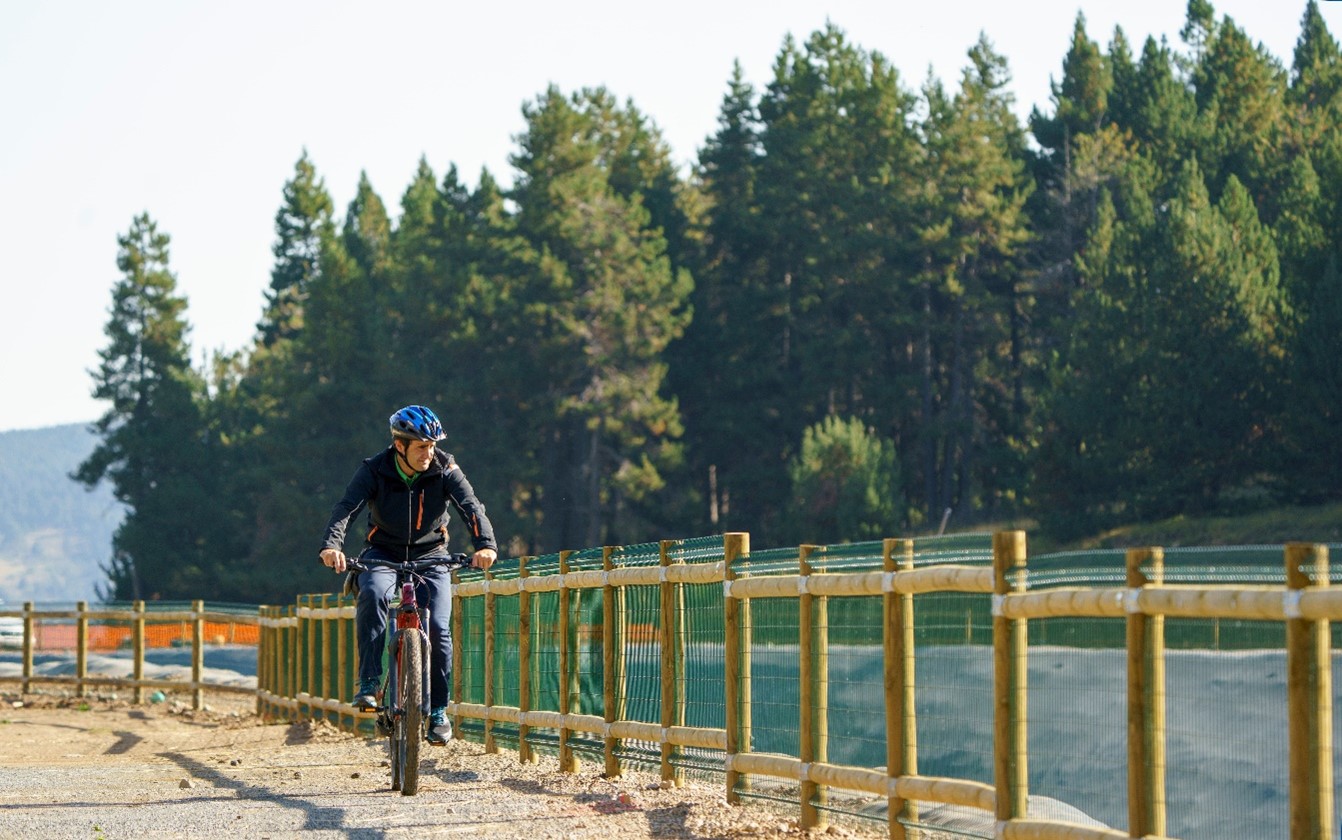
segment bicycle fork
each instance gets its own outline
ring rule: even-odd
[[[398,676],[404,664],[400,660],[402,647],[400,640],[401,634],[407,632],[417,632],[424,633],[428,623],[429,609],[418,607],[413,583],[407,582],[402,584],[401,601],[397,610],[395,630],[391,639],[392,665],[387,676],[387,686],[385,690],[390,698],[385,705],[388,713],[388,720],[404,715],[404,707],[410,698],[401,698],[397,695],[399,683]],[[426,672],[424,683],[425,697],[417,698],[422,710],[427,714],[427,697],[429,690],[428,674]],[[427,671],[428,658],[426,650],[424,665]]]

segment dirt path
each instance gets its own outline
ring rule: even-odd
[[[618,780],[603,779],[597,766],[586,763],[577,774],[559,773],[554,758],[542,757],[536,766],[519,766],[515,753],[485,754],[481,745],[455,740],[444,748],[425,748],[419,795],[410,798],[390,791],[386,743],[353,736],[323,724],[265,725],[251,714],[251,700],[237,695],[210,696],[207,711],[194,712],[177,703],[137,706],[110,699],[0,694],[0,837],[94,838],[163,837],[367,838],[485,836],[495,840],[546,840],[550,838],[800,838],[814,835],[797,827],[795,808],[776,811],[761,805],[728,807],[718,786],[691,783],[681,789],[663,789],[654,775],[631,773]],[[859,838],[885,836],[875,826],[831,826],[825,836]]]

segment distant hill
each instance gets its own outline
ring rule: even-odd
[[[83,423],[28,430],[0,432],[0,597],[8,608],[26,601],[96,600],[96,588],[105,583],[106,576],[101,567],[109,560],[112,535],[122,520],[124,511],[105,484],[90,492],[68,476],[93,451],[98,441]]]

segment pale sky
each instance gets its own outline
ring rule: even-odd
[[[506,161],[523,126],[520,108],[554,82],[566,93],[602,84],[658,124],[679,163],[688,166],[712,133],[735,60],[758,91],[763,88],[787,33],[801,41],[831,20],[854,44],[889,58],[911,90],[932,74],[953,88],[981,31],[1008,60],[1021,117],[1035,104],[1049,111],[1050,78],[1058,79],[1077,11],[1084,12],[1090,37],[1106,47],[1119,24],[1137,53],[1148,34],[1178,45],[1187,3],[1175,0],[912,3],[846,0],[680,1],[668,6],[619,0],[515,3],[297,1],[293,2],[75,1],[2,0],[0,8],[0,374],[0,431],[91,421],[106,409],[89,395],[117,272],[116,239],[144,211],[171,237],[171,264],[188,305],[193,356],[199,364],[209,351],[243,349],[252,339],[271,271],[275,214],[296,160],[306,147],[342,218],[363,169],[393,214],[423,155],[440,179],[451,163],[472,186],[484,166],[506,185],[514,176]],[[1289,67],[1305,1],[1213,0],[1218,17],[1227,15]],[[1342,36],[1342,3],[1320,3],[1332,34]]]

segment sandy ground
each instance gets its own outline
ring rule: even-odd
[[[552,756],[524,767],[513,751],[487,755],[480,744],[457,740],[442,748],[423,747],[419,794],[410,798],[391,791],[385,741],[352,736],[326,724],[266,724],[254,716],[251,698],[223,693],[207,696],[207,709],[197,712],[177,702],[138,706],[108,696],[79,698],[60,694],[20,695],[0,693],[0,838],[44,836],[89,838],[164,837],[365,838],[487,836],[493,840],[567,838],[872,838],[886,835],[876,823],[835,824],[821,830],[800,829],[796,810],[759,804],[728,806],[719,786],[691,781],[681,788],[663,788],[657,775],[631,773],[614,780],[602,778],[600,767],[585,763],[576,774],[560,773]]]

